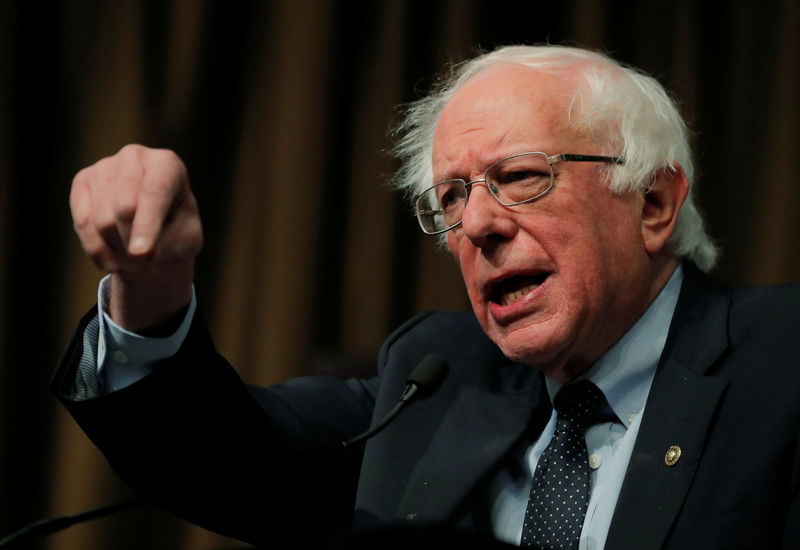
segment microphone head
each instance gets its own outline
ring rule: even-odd
[[[417,386],[419,395],[422,397],[429,395],[437,389],[447,375],[449,367],[447,359],[441,354],[432,353],[425,356],[412,371],[408,378],[407,383]]]

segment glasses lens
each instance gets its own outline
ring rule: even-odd
[[[416,214],[423,231],[431,234],[441,232],[454,226],[460,221],[467,195],[465,182],[461,180],[450,180],[440,183],[422,193],[416,200]]]
[[[527,153],[502,160],[491,166],[486,173],[486,179],[487,185],[495,196],[502,204],[509,206],[533,200],[545,194],[553,187],[553,172],[545,154],[541,153]]]

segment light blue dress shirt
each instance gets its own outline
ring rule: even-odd
[[[601,389],[619,421],[597,424],[586,430],[585,437],[589,456],[591,493],[578,550],[598,550],[604,547],[609,527],[636,438],[646,401],[659,359],[663,350],[683,279],[682,269],[679,265],[659,295],[640,319],[580,379],[588,378]],[[531,444],[522,444],[509,458],[512,462],[508,467],[501,469],[487,485],[487,499],[493,533],[499,539],[519,546],[533,476],[537,463],[552,437],[556,422],[556,413],[554,409],[550,420],[538,439]],[[546,377],[547,391],[552,401],[563,385]]]

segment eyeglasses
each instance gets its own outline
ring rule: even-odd
[[[553,165],[560,162],[570,161],[577,162],[597,162],[617,164],[625,164],[624,158],[618,157],[572,154],[562,154],[550,156],[541,152],[529,152],[511,156],[498,161],[488,167],[481,178],[468,182],[462,179],[453,179],[440,182],[419,194],[414,201],[415,214],[423,231],[431,235],[443,233],[461,224],[463,212],[473,185],[477,183],[483,183],[492,195],[501,205],[509,207],[534,201],[539,199],[551,191],[554,185]]]

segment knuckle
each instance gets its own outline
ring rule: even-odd
[[[186,176],[186,170],[185,165],[177,153],[169,149],[156,149],[152,151],[152,153],[159,163],[166,167],[169,167],[169,172],[173,174],[173,177],[181,178]]]
[[[99,160],[84,170],[87,176],[87,182],[90,182],[107,178],[109,174],[113,173],[118,161],[115,155],[110,157],[106,157]]]
[[[173,151],[169,149],[162,148],[158,149],[153,149],[152,153],[154,157],[165,163],[175,163],[179,158],[177,154]]]
[[[72,184],[72,188],[73,192],[77,187],[85,186],[89,178],[91,171],[92,167],[86,167],[81,170],[73,177]]]
[[[173,163],[179,159],[178,155],[174,151],[170,149],[162,148],[157,148],[150,151],[153,157],[161,162],[168,163]]]
[[[146,147],[139,144],[126,144],[118,151],[117,155],[120,156],[127,156],[125,157],[133,156],[137,157],[146,150]]]

